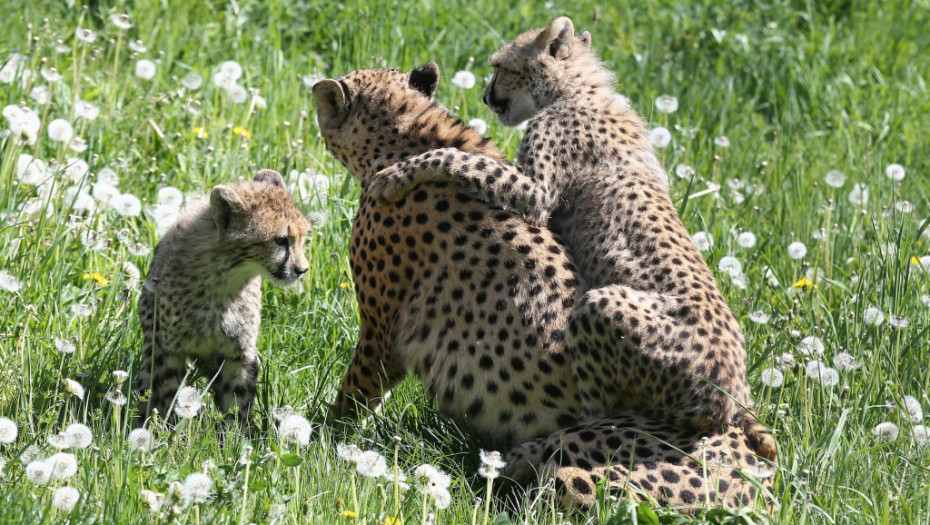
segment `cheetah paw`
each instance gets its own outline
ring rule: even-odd
[[[412,186],[412,182],[404,175],[403,171],[395,166],[391,166],[383,170],[368,178],[366,186],[366,190],[367,194],[377,201],[383,203],[394,203],[402,199],[410,190]]]

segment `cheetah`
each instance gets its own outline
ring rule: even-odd
[[[164,417],[184,377],[188,359],[194,362],[198,373],[210,379],[217,406],[233,420],[232,408],[236,407],[240,426],[245,426],[249,419],[255,394],[258,365],[256,346],[261,314],[261,277],[277,285],[287,286],[296,282],[310,268],[302,247],[310,225],[288,194],[281,174],[271,170],[260,170],[252,180],[219,185],[212,189],[208,202],[191,205],[157,244],[138,304],[143,334],[143,351],[137,391],[140,395],[151,389],[152,395],[142,415],[154,408]]]
[[[609,416],[620,408],[642,408],[690,429],[717,428],[741,422],[760,454],[774,461],[777,456],[774,438],[749,412],[753,406],[746,377],[746,350],[740,327],[717,287],[712,274],[681,221],[668,194],[667,175],[655,156],[642,118],[617,100],[611,75],[591,51],[591,36],[587,31],[575,36],[572,20],[561,16],[544,28],[528,31],[490,56],[494,72],[483,98],[505,126],[531,119],[515,165],[453,147],[430,151],[394,164],[372,178],[367,192],[381,202],[400,200],[419,183],[438,180],[459,182],[484,202],[519,215],[535,226],[550,224],[565,240],[590,288],[575,308],[565,335],[585,419]]]
[[[587,287],[561,240],[546,227],[534,226],[508,212],[493,209],[457,185],[441,181],[422,185],[396,204],[378,203],[363,189],[349,248],[360,317],[360,338],[330,416],[357,419],[376,409],[410,370],[418,378],[441,411],[479,436],[487,447],[518,445],[508,458],[520,483],[530,483],[536,472],[545,472],[563,482],[567,502],[590,506],[591,492],[578,487],[603,479],[607,461],[616,455],[630,469],[628,486],[657,501],[673,505],[693,505],[690,494],[699,494],[699,502],[732,507],[742,506],[747,487],[734,479],[728,486],[693,486],[720,474],[718,465],[666,448],[670,443],[687,452],[702,444],[700,438],[653,422],[643,415],[620,409],[613,426],[638,432],[633,440],[623,433],[586,443],[585,425],[576,427],[581,408],[563,338],[571,313]],[[321,134],[328,150],[360,181],[390,165],[429,150],[450,147],[503,160],[490,141],[437,106],[431,99],[439,80],[439,68],[432,63],[405,73],[387,69],[359,70],[318,83],[313,89]],[[720,457],[735,451],[745,459],[753,456],[738,427],[729,426],[725,433],[709,434],[711,442],[702,448]],[[664,470],[675,474],[689,486],[653,479]],[[604,483],[623,489],[622,479],[605,479]],[[567,453],[559,458],[550,457],[564,444]],[[596,429],[601,437],[609,427]]]

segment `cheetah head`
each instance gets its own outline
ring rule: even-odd
[[[567,90],[577,87],[579,66],[593,66],[600,70],[597,61],[590,52],[591,36],[587,31],[575,36],[573,23],[568,17],[558,17],[544,28],[527,31],[490,56],[490,63],[494,70],[491,80],[484,93],[483,100],[498,116],[500,122],[507,126],[515,126],[528,119],[563,96]]]
[[[210,192],[210,205],[213,219],[219,232],[221,246],[240,262],[236,269],[252,275],[261,275],[273,283],[282,286],[294,284],[310,267],[304,252],[304,241],[309,229],[309,222],[296,206],[286,188],[282,176],[277,172],[265,169],[258,172],[252,181],[218,185]]]
[[[431,99],[439,83],[440,71],[436,64],[431,62],[406,73],[390,69],[377,69],[357,70],[335,79],[322,80],[312,87],[318,111],[318,125],[327,148],[359,180],[396,162],[405,155],[418,153],[427,149],[426,144],[414,139],[417,132],[410,129],[415,119],[436,106]]]

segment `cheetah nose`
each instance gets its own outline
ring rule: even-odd
[[[306,273],[309,269],[309,265],[305,267],[295,267],[294,269],[295,273],[299,276],[301,276]]]

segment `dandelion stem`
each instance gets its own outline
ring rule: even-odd
[[[491,495],[491,491],[493,482],[493,476],[489,476],[487,480],[487,485],[485,501],[484,517],[483,524],[487,525],[489,521]]]

